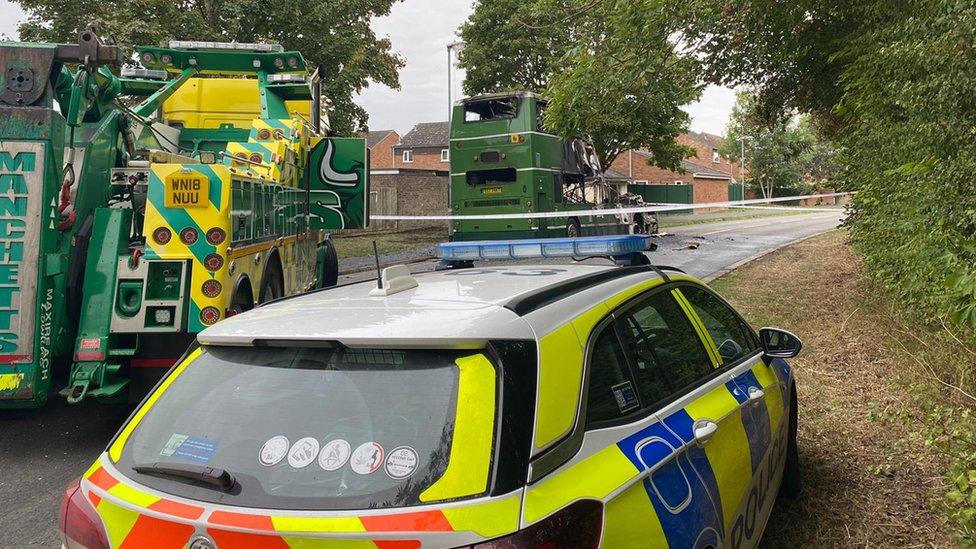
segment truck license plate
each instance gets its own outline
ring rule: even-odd
[[[165,184],[165,208],[206,208],[209,200],[209,188],[210,182],[208,178],[198,173],[187,173],[177,172],[166,177]]]
[[[489,187],[482,190],[483,195],[497,195],[503,193],[503,187]]]

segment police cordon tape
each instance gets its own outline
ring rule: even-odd
[[[625,214],[670,212],[693,209],[716,208],[771,209],[797,211],[831,211],[826,208],[812,208],[763,206],[759,205],[802,200],[850,196],[855,193],[846,192],[842,193],[833,193],[735,201],[686,204],[653,204],[645,206],[595,209],[590,210],[548,212],[531,212],[511,214],[461,215],[432,215],[428,216],[408,215],[371,215],[369,220],[384,221],[447,221],[564,218],[587,216],[613,216]]]

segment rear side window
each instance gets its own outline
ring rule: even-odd
[[[690,321],[669,292],[659,292],[642,301],[621,316],[620,322],[624,336],[626,352],[635,364],[638,383],[641,395],[646,405],[659,402],[712,374],[714,370],[698,335]]]
[[[494,398],[479,402],[458,402],[463,364],[473,356],[471,352],[363,350],[316,348],[207,348],[172,384],[148,412],[128,440],[119,465],[131,477],[158,490],[199,500],[249,507],[322,510],[346,510],[420,505],[422,493],[440,480],[453,458],[452,441],[465,406],[493,406]],[[157,463],[212,467],[228,470],[238,482],[239,490],[226,492],[163,475],[139,473],[133,468]],[[470,374],[480,394],[493,392],[497,383],[494,369],[486,358]],[[484,469],[471,473],[489,478],[493,448],[493,433],[482,442],[480,458],[465,461]],[[494,409],[480,415],[477,432],[493,432]],[[470,421],[465,425],[470,438]]]
[[[590,373],[587,398],[587,420],[589,424],[617,419],[639,408],[639,401],[632,382],[627,363],[612,324],[605,328],[595,341],[590,360]]]
[[[682,287],[681,292],[692,306],[715,343],[724,364],[729,364],[750,355],[759,348],[749,327],[736,315],[734,311],[708,291],[694,287]]]

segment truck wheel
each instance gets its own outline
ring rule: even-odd
[[[237,289],[231,302],[230,309],[236,314],[240,314],[252,309],[254,305],[254,301],[250,287],[250,283],[245,280],[243,285]]]
[[[326,288],[335,286],[338,282],[339,269],[337,252],[334,245],[333,240],[327,240],[319,247],[317,255],[317,288]]]
[[[787,452],[784,472],[779,492],[780,495],[788,499],[795,499],[800,495],[802,487],[800,465],[799,463],[797,441],[797,424],[798,416],[796,390],[794,385],[791,400]]]
[[[261,304],[281,298],[284,294],[283,285],[283,278],[277,266],[268,269],[262,282],[262,287],[259,296],[259,303]]]
[[[581,226],[579,220],[576,218],[569,218],[567,225],[566,232],[568,238],[577,238],[582,236]]]

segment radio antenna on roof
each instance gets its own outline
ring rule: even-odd
[[[380,262],[377,245],[375,240],[371,243],[373,244],[374,252],[375,263],[377,275],[377,285],[378,289],[382,290],[383,288],[382,274],[380,266]]]

